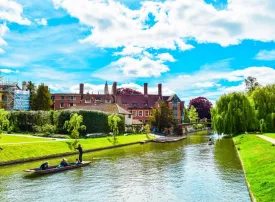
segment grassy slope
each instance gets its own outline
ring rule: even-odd
[[[29,142],[46,141],[50,141],[53,139],[47,138],[35,138],[29,137],[19,136],[3,135],[5,134],[1,135],[0,144],[1,146],[1,143],[14,143],[25,142]]]
[[[234,138],[235,145],[240,148],[239,152],[243,161],[248,181],[251,187],[251,191],[252,191],[257,201],[267,201],[267,202],[275,200],[275,147],[270,145],[272,144],[254,135],[240,135]]]
[[[262,134],[264,135],[275,139],[275,133],[264,133],[266,134]]]
[[[0,162],[3,162],[13,160],[23,159],[28,158],[45,156],[49,155],[69,152],[73,151],[69,149],[68,143],[73,141],[72,140],[65,141],[38,143],[23,144],[5,145],[0,145],[4,149],[0,153]],[[112,138],[97,138],[93,139],[80,140],[81,143],[84,150],[105,147],[113,145]],[[133,135],[131,136],[118,136],[118,144],[122,144],[140,141],[147,139],[146,135]]]

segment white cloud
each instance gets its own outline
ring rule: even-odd
[[[255,59],[260,60],[265,60],[270,61],[275,60],[275,50],[269,50],[271,51],[265,50],[263,50],[259,52],[255,57]]]
[[[39,25],[47,26],[48,23],[46,19],[44,18],[40,18],[42,19],[35,19],[35,22]]]
[[[3,73],[8,73],[6,74],[13,73],[19,73],[19,71],[18,70],[4,69],[0,69],[0,72]]]
[[[163,73],[169,71],[169,68],[160,60],[154,60],[150,58],[145,56],[141,56],[140,58],[136,58],[127,56],[123,57],[116,61],[111,63],[111,64],[96,71],[91,76],[95,77],[108,80],[118,80],[116,81],[124,80],[128,80],[132,78],[138,78],[142,77],[143,78],[152,77],[157,77],[161,75],[161,73]]]
[[[113,54],[116,55],[124,55],[122,56],[128,55],[132,55],[141,54],[143,52],[143,48],[131,46],[129,46],[125,47],[121,52],[117,52]]]
[[[147,1],[141,2],[141,9],[133,10],[118,2],[111,0],[96,0],[92,1],[86,0],[79,0],[77,5],[73,0],[53,0],[55,7],[67,10],[70,15],[79,19],[80,22],[91,27],[91,35],[80,41],[94,44],[100,47],[107,48],[125,47],[130,46],[135,47],[161,49],[159,48],[187,50],[194,47],[185,41],[191,38],[201,43],[217,43],[223,46],[236,44],[245,39],[252,39],[262,41],[275,41],[275,11],[274,13],[275,5],[274,0],[265,0],[264,2],[257,0],[229,0],[226,10],[219,10],[201,0],[200,1],[186,0],[182,1],[168,0],[163,2],[155,1]],[[148,14],[154,15],[155,23],[151,28],[145,23],[148,18]],[[98,10],[102,12],[98,16]]]
[[[0,24],[0,54],[4,53],[5,52],[2,48],[1,50],[1,46],[7,45],[7,42],[2,38],[5,34],[8,30],[9,32],[8,26],[7,28],[6,23],[2,24]]]
[[[161,60],[161,61],[165,61],[174,62],[176,61],[172,55],[168,53],[164,53],[157,55],[157,58]]]
[[[30,25],[32,23],[26,18],[22,17],[23,8],[22,7],[20,4],[14,1],[10,0],[0,0],[0,20],[8,21],[13,22],[20,24],[26,25]]]

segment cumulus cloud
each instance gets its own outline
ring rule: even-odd
[[[266,50],[263,50],[259,52],[255,57],[255,59],[259,60],[263,60],[270,61],[275,60],[275,50],[268,50],[270,51]]]
[[[157,58],[163,61],[175,62],[176,61],[172,55],[168,53],[164,53],[157,55]]]
[[[86,0],[80,0],[76,5],[74,0],[53,0],[55,7],[65,9],[72,16],[78,18],[80,22],[91,27],[91,35],[80,41],[94,44],[100,47],[107,48],[125,47],[130,46],[135,47],[161,49],[159,48],[187,50],[194,47],[185,41],[191,38],[201,43],[216,43],[225,46],[236,44],[245,39],[252,39],[262,41],[275,41],[275,21],[275,4],[273,0],[265,0],[264,2],[257,0],[229,0],[226,9],[219,10],[201,0],[199,1],[187,0],[183,1],[169,0],[161,2],[157,1],[147,1],[141,2],[141,9],[133,10],[122,4],[116,1],[110,0],[96,0],[92,1]],[[153,16],[155,22],[153,26],[148,26],[147,22],[149,14]],[[102,12],[98,16],[98,10]]]
[[[35,19],[35,22],[39,25],[47,26],[47,24],[48,24],[46,19],[44,18],[40,18],[42,19]]]
[[[1,50],[1,46],[7,45],[7,42],[2,38],[9,29],[8,28],[6,25],[6,23],[2,24],[0,24],[0,54],[5,52],[2,48]]]
[[[18,70],[4,69],[0,69],[0,72],[3,73],[9,74],[10,73],[19,73],[19,71]]]
[[[13,22],[24,25],[29,25],[32,23],[26,18],[22,17],[23,10],[22,5],[14,1],[10,0],[1,0],[0,3],[0,20],[8,21]]]

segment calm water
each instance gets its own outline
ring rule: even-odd
[[[143,201],[158,202],[167,201],[171,202],[182,201],[192,202],[213,201],[237,202],[250,201],[243,174],[240,163],[238,159],[231,139],[220,139],[216,140],[216,144],[211,146],[207,145],[208,135],[200,133],[191,135],[185,140],[181,142],[170,144],[153,144],[137,145],[106,151],[97,152],[84,155],[84,160],[93,160],[92,165],[71,171],[38,177],[30,177],[25,175],[21,170],[34,167],[40,164],[40,162],[31,163],[15,166],[4,167],[0,168],[0,201],[56,201],[60,202],[65,201],[73,201],[114,202],[131,201],[136,202]],[[53,164],[58,164],[59,158],[48,161]],[[75,157],[70,157],[69,160],[75,159]]]

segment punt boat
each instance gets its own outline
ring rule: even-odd
[[[58,165],[56,166],[51,166],[46,170],[42,170],[38,168],[31,169],[27,169],[23,171],[26,172],[36,174],[48,174],[53,173],[60,172],[64,171],[78,168],[82,167],[87,166],[92,162],[88,161],[83,161],[82,163],[78,164],[73,163],[68,166],[64,167],[60,167],[59,169]]]

